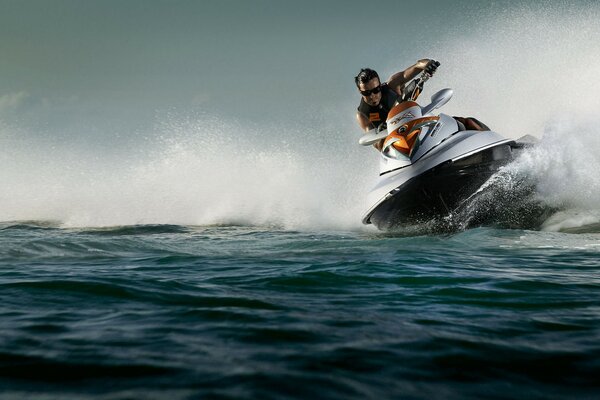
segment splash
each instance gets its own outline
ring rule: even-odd
[[[576,119],[565,119],[552,123],[538,144],[524,150],[515,161],[502,168],[485,183],[451,218],[461,228],[485,224],[493,224],[511,228],[538,229],[553,231],[574,231],[580,228],[584,231],[594,231],[593,226],[600,222],[600,177],[594,172],[600,170],[600,137],[598,133],[599,128],[591,122],[586,123]]]
[[[561,210],[543,223],[542,229],[555,231],[587,226],[600,222],[600,177],[597,172],[600,168],[600,128],[592,121],[585,121],[569,118],[556,121],[550,125],[541,142],[534,150],[525,154],[514,167],[524,174],[529,174],[536,182],[536,191],[539,198],[548,206]]]
[[[580,118],[590,118],[600,110],[600,82],[597,78],[600,64],[600,26],[597,22],[600,18],[600,8],[597,3],[581,2],[566,2],[562,5],[545,5],[543,9],[535,5],[518,5],[510,7],[500,4],[495,5],[483,15],[478,7],[473,9],[464,17],[464,24],[453,27],[450,34],[428,47],[416,46],[414,57],[422,57],[424,53],[440,60],[442,64],[433,79],[429,81],[427,91],[432,93],[444,87],[451,87],[455,90],[454,99],[441,111],[453,115],[474,115],[496,131],[508,137],[517,138],[526,135],[541,137],[551,121],[569,116]]]
[[[362,180],[359,158],[362,154],[347,148],[351,144],[343,142],[344,135],[331,135],[328,145],[306,129],[299,132],[290,132],[281,140],[281,130],[271,127],[252,127],[207,117],[193,121],[167,121],[157,127],[157,132],[136,149],[132,147],[125,157],[121,150],[117,157],[109,157],[58,144],[35,147],[28,142],[16,139],[20,135],[3,135],[2,146],[12,149],[0,161],[3,172],[0,184],[5,189],[0,197],[0,220],[56,220],[68,227],[149,224],[177,224],[194,225],[233,224],[266,225],[293,229],[334,227],[351,229],[359,226],[361,188],[368,184]],[[340,150],[331,152],[332,145]]]

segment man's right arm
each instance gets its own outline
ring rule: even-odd
[[[375,127],[373,125],[369,120],[363,113],[359,112],[357,112],[356,117],[359,125],[363,131],[367,132]]]
[[[365,115],[360,112],[357,112],[356,116],[358,124],[364,131],[366,133],[371,130],[374,129],[374,126]],[[380,140],[380,141],[372,145],[378,150],[381,151],[381,149],[383,145],[384,140]]]

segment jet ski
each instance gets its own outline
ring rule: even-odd
[[[511,161],[521,149],[527,145],[526,141],[508,139],[491,130],[469,130],[458,120],[446,114],[434,115],[434,111],[447,103],[453,95],[452,89],[443,89],[433,95],[430,104],[422,107],[415,101],[430,75],[424,73],[407,85],[406,95],[389,112],[385,123],[380,126],[381,131],[373,130],[363,135],[358,142],[366,147],[383,140],[380,155],[380,171],[378,180],[368,195],[368,209],[361,220],[365,224],[372,224],[381,230],[389,230],[405,225],[413,225],[451,214],[472,195],[502,166]]]

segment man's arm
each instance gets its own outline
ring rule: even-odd
[[[429,59],[421,59],[416,63],[403,71],[395,73],[388,79],[387,83],[390,88],[400,95],[402,95],[402,90],[405,84],[412,79],[422,71],[424,70],[427,65],[430,61]]]
[[[369,120],[363,113],[359,112],[357,112],[356,117],[359,125],[363,131],[367,132],[375,127],[373,125]]]
[[[374,128],[373,124],[372,124],[366,116],[360,112],[357,112],[356,117],[359,125],[365,132],[365,133]],[[384,140],[380,140],[379,142],[373,144],[373,147],[380,151],[383,145]]]

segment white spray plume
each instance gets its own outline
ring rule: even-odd
[[[67,147],[37,148],[13,139],[10,145],[12,152],[0,159],[0,184],[5,190],[0,198],[0,220],[57,220],[70,227],[145,224],[186,224],[190,225],[229,224],[272,225],[289,229],[320,228],[352,229],[360,226],[361,194],[367,183],[361,180],[360,153],[352,151],[355,143],[344,143],[344,135],[334,132],[326,146],[315,131],[284,132],[274,127],[253,128],[212,118],[201,118],[194,122],[168,122],[160,126],[161,135],[141,150],[131,152],[128,159],[106,161],[96,155],[83,154]],[[8,136],[4,135],[4,148],[8,145]]]
[[[491,14],[483,15],[478,11],[465,15],[464,24],[454,26],[451,34],[429,47],[417,49],[421,58],[424,52],[438,59],[442,64],[434,78],[430,80],[427,90],[431,93],[443,87],[454,88],[454,99],[441,111],[454,115],[476,117],[504,136],[517,138],[527,134],[541,137],[548,122],[566,116],[586,117],[596,114],[600,108],[600,23],[600,5],[580,2],[562,5],[532,6],[522,5],[501,10]]]

